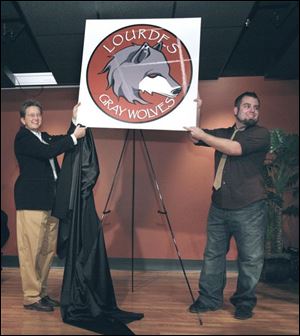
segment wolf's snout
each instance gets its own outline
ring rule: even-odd
[[[178,95],[181,91],[182,90],[181,87],[178,87],[174,89],[170,92],[174,95]]]

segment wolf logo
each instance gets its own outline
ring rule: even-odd
[[[161,42],[152,47],[147,42],[142,45],[133,45],[125,48],[117,52],[100,73],[107,72],[108,87],[112,87],[116,96],[125,98],[128,102],[133,103],[138,102],[142,104],[149,104],[139,96],[139,91],[145,92],[146,91],[151,94],[154,92],[169,97],[175,97],[181,92],[182,88],[170,75],[170,69],[167,61],[162,51],[162,44]]]

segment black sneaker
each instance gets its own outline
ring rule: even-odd
[[[46,305],[42,303],[42,300],[39,300],[39,301],[32,304],[26,305],[24,305],[24,308],[28,310],[34,310],[42,312],[52,312],[54,310],[53,307]]]
[[[234,316],[236,319],[245,320],[251,318],[253,316],[252,309],[246,306],[240,305],[241,306],[237,306],[235,312]]]
[[[51,307],[59,307],[60,305],[61,304],[57,301],[53,299],[48,296],[46,296],[42,298],[41,301],[43,304]]]
[[[200,300],[196,300],[189,308],[189,312],[194,313],[203,313],[209,311],[215,311],[221,309],[221,307],[217,307],[213,308],[214,307],[209,307],[203,304]]]

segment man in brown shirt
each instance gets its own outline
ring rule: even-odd
[[[199,281],[199,298],[190,306],[189,311],[193,313],[211,311],[221,309],[223,304],[223,292],[226,282],[226,255],[228,251],[231,237],[235,237],[238,253],[238,279],[236,292],[230,299],[231,303],[236,307],[235,318],[240,319],[247,319],[252,317],[252,311],[256,304],[255,290],[262,270],[264,257],[264,239],[266,223],[266,214],[265,193],[262,176],[263,162],[270,145],[270,135],[268,130],[257,125],[259,116],[260,100],[254,92],[245,92],[235,99],[234,114],[237,122],[232,127],[219,129],[209,130],[193,127],[187,127],[193,141],[197,145],[209,146],[215,148],[215,178],[213,186],[212,202],[208,218],[207,243],[204,256],[204,262]]]

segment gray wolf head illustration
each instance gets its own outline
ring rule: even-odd
[[[154,92],[169,97],[176,97],[182,89],[180,85],[170,76],[170,70],[169,65],[162,51],[162,43],[157,44],[151,48],[147,42],[142,45],[133,45],[125,48],[117,52],[100,73],[107,72],[108,87],[112,87],[113,91],[116,96],[124,98],[131,103],[138,102],[144,104],[148,103],[140,97],[139,92],[142,91],[146,91],[151,94]]]

